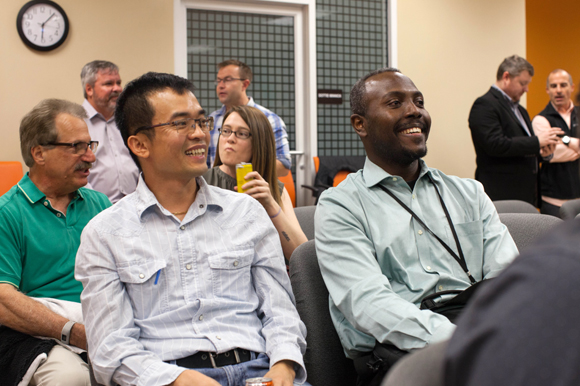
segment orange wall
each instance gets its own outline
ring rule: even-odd
[[[526,0],[526,48],[528,61],[534,66],[535,75],[530,87],[527,100],[527,108],[532,118],[543,109],[549,100],[545,90],[547,75],[556,68],[562,68],[571,74],[576,85],[580,84],[580,0],[559,0],[555,1],[537,0]],[[573,96],[579,91],[578,86]]]

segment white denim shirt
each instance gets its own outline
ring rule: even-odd
[[[81,298],[86,325],[89,353],[97,381],[107,384],[112,380],[117,383],[146,386],[170,384],[186,369],[162,362],[184,358],[199,351],[222,352],[237,348],[266,353],[271,365],[285,358],[298,363],[296,381],[300,383],[307,379],[302,357],[306,349],[305,328],[298,315],[277,232],[260,203],[249,196],[208,186],[201,176],[197,178],[199,189],[195,200],[182,222],[163,208],[141,177],[136,191],[93,219],[83,231],[76,264],[76,277],[84,286]]]

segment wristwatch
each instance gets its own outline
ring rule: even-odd
[[[70,337],[72,328],[75,323],[75,322],[69,320],[64,326],[61,332],[61,342],[67,345],[71,344],[70,343]]]
[[[569,146],[571,140],[569,136],[566,135],[562,137],[562,142],[567,146]]]

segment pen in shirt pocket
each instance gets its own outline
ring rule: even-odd
[[[161,269],[157,271],[159,272],[157,272],[155,280],[154,285],[157,285],[158,283],[158,282],[160,275],[161,270]]]

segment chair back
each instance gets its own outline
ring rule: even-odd
[[[520,252],[524,249],[539,237],[546,233],[550,229],[562,222],[562,219],[554,216],[541,214],[537,213],[533,214],[529,213],[500,213],[499,216],[502,223],[506,225]]]
[[[352,361],[345,356],[340,340],[332,322],[329,310],[329,295],[320,272],[315,249],[315,241],[311,240],[299,246],[294,252],[290,260],[290,277],[298,312],[307,329],[307,348],[304,360],[308,375],[308,382],[313,386],[354,386],[356,382],[356,373]]]
[[[315,181],[313,186],[306,185],[302,185],[302,187],[312,190],[312,193],[317,203],[319,197],[322,192],[330,187],[335,187],[347,177],[351,172],[355,172],[363,168],[366,157],[364,156],[321,156],[319,157],[313,157],[316,173]]]
[[[338,186],[341,182],[345,180],[348,175],[349,174],[353,172],[345,170],[344,170],[340,170],[335,176],[333,180],[333,187],[334,187]]]
[[[289,171],[287,175],[282,177],[278,177],[278,178],[284,185],[290,197],[293,207],[296,207],[296,198],[295,185],[293,177],[292,172]]]
[[[391,368],[382,382],[381,386],[400,386],[404,385],[423,386],[442,386],[445,384],[444,379],[444,374],[445,354],[449,341],[444,341],[429,345],[423,349],[414,352],[404,357],[400,360]]]
[[[580,199],[576,199],[565,202],[562,206],[561,205],[559,212],[560,218],[564,219],[565,220],[573,219],[578,215],[580,214]]]
[[[296,216],[301,227],[308,240],[313,240],[315,235],[314,218],[316,208],[316,205],[299,207],[294,209]]]
[[[498,200],[493,202],[498,213],[532,213],[537,214],[538,210],[531,204],[527,202],[519,200]]]
[[[0,196],[6,193],[11,188],[18,183],[23,176],[23,171],[21,163],[17,161],[0,161]]]

